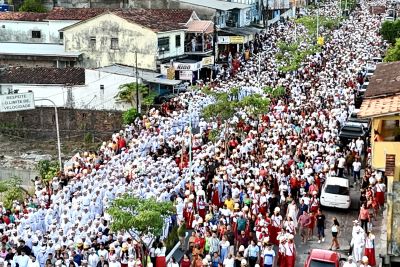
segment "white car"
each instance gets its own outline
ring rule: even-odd
[[[349,209],[351,204],[350,192],[349,187],[349,180],[345,178],[337,177],[328,177],[323,185],[320,198],[320,202],[322,206],[339,208],[344,209]]]

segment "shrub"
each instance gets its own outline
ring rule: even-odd
[[[140,116],[140,115],[136,109],[135,108],[131,108],[122,113],[122,119],[124,124],[130,124],[134,122],[136,118]]]

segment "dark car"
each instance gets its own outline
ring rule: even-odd
[[[360,137],[364,140],[365,140],[369,133],[367,129],[366,130],[363,124],[364,123],[356,122],[351,122],[349,121],[345,123],[344,124],[340,131],[339,136],[340,140],[345,144],[349,143],[352,139],[356,139]]]

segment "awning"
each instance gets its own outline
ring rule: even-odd
[[[214,25],[212,21],[202,20],[196,20],[188,22],[186,26],[188,27],[187,32],[198,33],[212,33],[214,29]]]
[[[243,27],[239,28],[231,27],[227,27],[220,29],[219,33],[224,33],[224,32],[229,34],[247,36],[253,36],[253,35],[258,33],[261,32],[261,29],[252,27]]]
[[[162,78],[158,78],[156,77],[152,78],[148,77],[150,78],[143,78],[143,80],[148,82],[150,83],[154,83],[158,84],[174,86],[179,84],[183,81],[179,80],[171,80]]]

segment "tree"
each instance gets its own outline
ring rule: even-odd
[[[380,30],[381,36],[382,34],[383,39],[387,40],[389,43],[394,44],[396,43],[396,37],[397,39],[400,35],[400,20],[395,20],[397,21],[385,21],[382,25]]]
[[[37,164],[35,168],[39,173],[40,177],[46,182],[50,181],[51,180],[55,177],[59,176],[59,169],[60,171],[59,163],[58,161],[42,160],[40,160]]]
[[[27,194],[26,190],[22,187],[22,179],[17,176],[13,176],[8,179],[2,180],[0,182],[0,193],[2,193],[4,202],[4,206],[8,209],[12,209],[13,201],[15,200],[19,201],[21,203],[23,202],[26,194]]]
[[[25,0],[22,5],[19,9],[19,11],[26,12],[30,12],[43,13],[47,12],[46,8],[45,8],[40,0]]]
[[[119,86],[119,91],[115,98],[119,100],[130,104],[133,106],[135,106],[137,98],[136,89],[136,83],[126,83],[128,84],[123,84]],[[138,84],[138,91],[143,94],[143,92],[149,92],[149,91],[148,87],[143,84]]]
[[[395,45],[390,47],[387,51],[386,55],[384,59],[385,62],[390,62],[399,61],[400,59],[400,39],[399,37],[396,41]]]
[[[112,217],[111,224],[111,230],[115,232],[122,231],[126,232],[137,242],[142,245],[141,251],[143,260],[147,261],[143,248],[149,251],[149,247],[156,237],[161,235],[163,230],[165,217],[166,218],[172,215],[176,212],[172,202],[157,202],[154,198],[144,199],[125,194],[120,198],[113,200],[110,207],[106,212]],[[151,238],[149,243],[145,243],[145,237]],[[147,262],[145,262],[143,266],[147,266]]]

